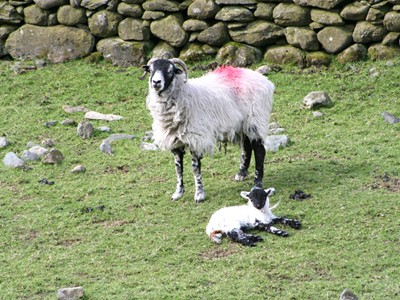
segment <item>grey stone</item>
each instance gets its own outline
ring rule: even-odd
[[[179,58],[186,62],[191,62],[198,61],[205,58],[206,54],[203,49],[203,44],[192,42],[182,49],[180,53]]]
[[[86,168],[82,165],[78,165],[74,167],[71,171],[71,173],[82,173],[86,172]]]
[[[304,50],[318,50],[319,48],[319,43],[317,38],[317,34],[312,30],[306,28],[292,27],[289,27],[285,28],[285,34],[287,42],[292,45],[296,47],[300,48]]]
[[[341,52],[336,56],[336,59],[339,63],[344,64],[351,62],[359,61],[367,57],[367,49],[364,45],[360,44],[357,43],[347,48]]]
[[[75,126],[78,124],[72,119],[66,119],[62,121],[61,124],[61,125],[66,126]]]
[[[146,56],[150,49],[152,44],[147,42],[125,41],[119,38],[106,38],[99,41],[96,46],[98,50],[102,55],[105,59],[111,61],[113,65],[124,67],[135,66],[143,66],[146,62]]]
[[[182,26],[184,30],[189,31],[200,31],[209,28],[209,26],[207,22],[202,20],[190,19],[184,22]]]
[[[4,137],[0,137],[0,148],[4,148],[8,146],[9,144],[8,140]]]
[[[357,296],[350,290],[349,289],[345,289],[340,295],[340,300],[358,300]]]
[[[107,126],[103,126],[96,128],[96,129],[102,132],[111,132],[111,128]]]
[[[352,20],[356,21],[361,20],[365,20],[369,10],[369,6],[366,2],[356,1],[352,3],[350,3],[344,7],[340,13],[341,17],[342,17],[347,20]]]
[[[82,0],[81,4],[80,5],[85,8],[89,10],[93,10],[93,11],[101,7],[106,5],[107,4],[109,0]]]
[[[216,60],[219,64],[224,65],[231,65],[239,67],[245,67],[252,64],[259,62],[262,58],[262,54],[260,50],[254,47],[244,44],[230,42],[221,47],[217,53]]]
[[[177,57],[178,55],[178,54],[174,47],[173,47],[166,42],[162,41],[161,41],[153,48],[152,57],[156,57],[158,58],[163,57],[164,53],[169,53],[171,54],[171,58],[173,57]]]
[[[61,163],[64,159],[64,157],[60,150],[56,149],[57,148],[53,148],[43,156],[42,161],[43,163],[48,164],[61,164]]]
[[[75,106],[63,105],[63,107],[62,107],[65,112],[70,113],[83,112],[87,112],[90,110],[86,108],[81,106]]]
[[[100,10],[102,11],[97,12],[89,18],[88,23],[89,28],[91,33],[96,36],[104,38],[113,36],[117,35],[118,31],[118,24],[122,21],[123,17],[115,12],[104,10]]]
[[[245,22],[249,22],[254,20],[254,16],[252,12],[248,9],[244,7],[238,6],[228,6],[224,7],[216,14],[215,19],[226,22],[230,21]]]
[[[176,47],[181,47],[185,45],[189,37],[188,33],[182,28],[183,20],[180,16],[175,15],[171,15],[167,17],[159,20],[153,21],[150,26],[151,33],[160,39],[168,42],[171,46]]]
[[[57,125],[58,121],[56,120],[52,120],[50,121],[49,121],[45,123],[44,124],[45,127],[53,127]]]
[[[393,124],[400,123],[400,119],[391,114],[387,112],[384,112],[381,114],[385,121],[391,124]]]
[[[73,27],[68,27],[61,25],[45,27],[30,25],[24,25],[16,31],[11,33],[6,42],[6,48],[8,53],[15,59],[20,59],[33,60],[37,58],[45,58],[54,63],[59,63],[87,56],[91,53],[94,45],[94,37],[85,30]]]
[[[322,51],[311,51],[306,53],[306,57],[305,58],[306,62],[306,66],[310,67],[311,66],[321,67],[324,66],[329,66],[332,62],[332,55]]]
[[[220,5],[249,5],[256,4],[257,2],[257,0],[216,0],[216,3]]]
[[[36,5],[32,5],[27,7],[24,9],[24,20],[26,24],[38,25],[43,26],[55,25],[54,23],[53,25],[53,20],[51,17],[51,12],[47,10],[45,10],[41,8]]]
[[[156,11],[145,11],[143,14],[142,19],[145,20],[157,20],[162,18],[165,17],[166,14],[164,12]]]
[[[69,5],[67,5],[60,7],[57,11],[57,19],[59,23],[65,25],[70,26],[74,26],[78,24],[82,24],[86,23],[87,19],[84,8],[75,8]]]
[[[278,26],[272,22],[266,21],[258,20],[248,24],[244,29],[234,30],[229,30],[230,35],[233,41],[241,43],[245,43],[252,46],[259,47],[264,47],[273,43],[280,38],[284,36],[284,30],[282,27]]]
[[[385,36],[387,32],[385,28],[383,26],[379,25],[375,25],[369,22],[365,21],[360,21],[359,23],[358,21],[353,32],[353,40],[357,43],[363,43],[378,42],[382,41]]]
[[[384,38],[382,42],[382,45],[387,46],[397,46],[399,45],[400,33],[400,32],[389,32]]]
[[[142,5],[144,10],[155,11],[174,12],[176,12],[180,10],[180,3],[176,1],[170,0],[146,0]]]
[[[70,1],[66,0],[34,0],[34,1],[38,7],[39,7],[42,9],[49,9],[59,7],[64,5],[68,3]]]
[[[117,12],[120,14],[127,17],[137,18],[141,18],[144,12],[141,5],[134,4],[130,4],[123,2],[122,2],[118,5]]]
[[[48,138],[41,141],[42,145],[49,147],[53,147],[54,145],[54,141],[52,139]]]
[[[346,0],[293,0],[293,2],[299,5],[304,6],[310,6],[317,7],[329,10],[337,6],[341,3],[345,1]]]
[[[347,47],[353,42],[352,35],[351,31],[343,27],[339,27],[329,26],[331,27],[326,27],[317,33],[317,37],[319,42],[321,43],[323,48],[329,53],[337,53],[341,51]]]
[[[274,123],[270,123],[268,128],[269,130],[269,134],[277,134],[285,132],[285,129],[280,127],[278,123],[272,122]]]
[[[385,46],[381,44],[374,44],[368,48],[368,57],[373,60],[393,59],[400,56],[400,48],[398,47],[391,47]]]
[[[319,107],[324,107],[331,106],[332,104],[331,98],[329,96],[326,92],[320,91],[316,91],[309,93],[303,100],[303,104],[305,107],[309,109]]]
[[[220,7],[212,0],[194,0],[193,2],[188,8],[187,12],[189,17],[203,20],[207,19],[214,18],[217,13],[220,9]]]
[[[255,10],[254,15],[256,18],[264,20],[268,20],[272,21],[273,19],[273,11],[277,4],[271,3],[258,3],[257,5],[257,9]]]
[[[0,4],[0,24],[4,22],[4,23],[17,24],[22,23],[23,19],[22,15],[17,12],[16,8],[5,1],[1,1]]]
[[[127,18],[125,19],[119,23],[118,29],[118,33],[119,37],[126,41],[129,40],[141,41],[145,41],[150,39],[150,29],[146,26],[144,25],[142,20],[140,19]]]
[[[118,115],[110,114],[104,114],[93,111],[90,111],[85,114],[85,119],[99,120],[110,121],[114,121],[123,119],[123,117]]]
[[[388,31],[399,32],[400,32],[400,12],[391,11],[386,14],[384,18],[383,23],[385,27]]]
[[[341,25],[345,24],[341,16],[337,13],[329,11],[318,9],[312,9],[311,12],[311,20],[318,23],[325,25],[329,25],[333,26],[337,25]]]
[[[264,59],[269,62],[276,64],[295,64],[301,67],[305,66],[306,63],[305,58],[305,52],[302,50],[294,47],[290,45],[286,45],[282,46],[273,46],[268,48],[264,55]]]
[[[30,152],[40,157],[47,153],[48,151],[49,150],[43,147],[38,145],[35,145],[29,148],[29,152]]]
[[[12,25],[0,25],[0,40],[2,39],[6,39],[9,35],[9,34],[18,29],[18,26]]]
[[[289,137],[285,135],[271,135],[266,138],[264,145],[266,149],[266,151],[273,152],[277,152],[279,149],[284,148],[289,145],[290,141]]]
[[[219,22],[214,25],[200,32],[197,38],[198,40],[199,41],[212,46],[221,46],[228,42],[229,42],[230,38],[227,27],[226,26],[223,22]]]
[[[24,150],[22,155],[21,158],[25,161],[34,161],[39,160],[40,157],[34,153],[33,153],[28,150]]]
[[[93,137],[94,133],[94,129],[93,125],[89,122],[84,121],[84,122],[78,124],[77,131],[77,135],[82,138],[85,139]]]
[[[113,141],[121,140],[126,139],[132,139],[136,137],[134,135],[122,134],[112,134],[107,138],[103,140],[100,146],[100,150],[104,153],[111,155],[113,152],[110,143]]]
[[[3,160],[4,165],[8,167],[15,168],[23,168],[25,165],[24,161],[20,158],[13,152],[10,152],[6,154]]]
[[[58,290],[57,295],[57,299],[60,300],[76,300],[84,297],[84,289],[81,287],[73,287],[69,288],[63,288]]]
[[[309,24],[311,19],[310,18],[310,8],[306,7],[299,6],[291,3],[280,3],[274,8],[273,12],[273,16],[275,24],[282,26],[305,26]]]
[[[318,118],[322,117],[323,115],[323,113],[319,111],[314,111],[312,112],[313,116],[313,117]]]
[[[147,151],[155,151],[159,150],[158,146],[153,143],[141,142],[141,145],[140,146],[142,150]]]

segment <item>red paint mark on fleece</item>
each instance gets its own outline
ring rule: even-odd
[[[243,69],[237,68],[230,66],[223,66],[214,70],[213,73],[217,74],[222,80],[226,82],[227,85],[237,88],[240,88],[241,83],[243,76],[242,77],[243,71]]]

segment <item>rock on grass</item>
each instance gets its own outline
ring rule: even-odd
[[[8,167],[15,168],[23,168],[25,165],[24,161],[20,158],[13,152],[10,152],[6,154],[3,160],[4,165]]]

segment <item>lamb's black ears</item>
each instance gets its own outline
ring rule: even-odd
[[[249,196],[250,192],[245,191],[241,191],[240,194],[241,197],[247,200],[250,200]]]
[[[144,74],[138,78],[140,79],[138,80],[143,80],[147,77],[146,76],[150,71],[150,67],[147,65],[143,65],[142,68],[144,70]]]

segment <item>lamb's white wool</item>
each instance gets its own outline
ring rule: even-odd
[[[212,215],[206,228],[206,232],[210,239],[216,243],[221,243],[223,235],[226,235],[235,241],[247,246],[254,246],[257,241],[262,241],[261,237],[244,233],[243,229],[251,229],[258,228],[280,236],[288,236],[287,232],[274,227],[273,225],[277,223],[287,224],[294,228],[300,228],[300,221],[275,216],[271,210],[277,206],[270,207],[269,200],[269,196],[273,194],[275,190],[273,187],[266,190],[256,188],[249,192],[241,192],[241,196],[249,201],[244,205],[225,207],[218,210]]]
[[[212,155],[218,141],[239,141],[243,147],[242,162],[236,180],[243,180],[247,178],[251,155],[254,150],[256,165],[256,169],[254,181],[256,186],[262,186],[265,153],[264,142],[267,135],[270,115],[272,109],[274,86],[268,79],[259,73],[249,69],[229,67],[221,67],[199,78],[189,79],[186,64],[178,59],[151,59],[143,69],[150,74],[149,85],[149,92],[147,98],[147,106],[153,118],[152,128],[154,141],[162,149],[172,151],[174,155],[177,175],[177,185],[176,190],[172,197],[175,201],[184,194],[182,160],[186,149],[192,153],[192,165],[196,186],[195,198],[196,202],[204,200],[205,194],[200,172],[201,166],[200,161],[205,152]]]

